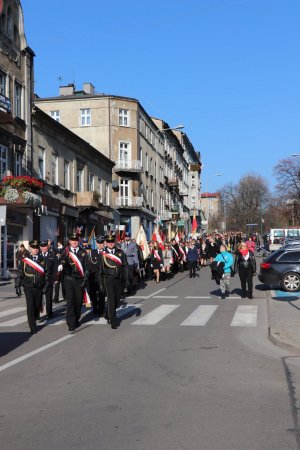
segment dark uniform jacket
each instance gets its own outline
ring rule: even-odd
[[[106,278],[111,278],[120,280],[125,281],[126,275],[124,268],[127,266],[127,258],[124,252],[120,249],[114,249],[114,256],[118,257],[121,261],[121,264],[119,264],[112,259],[105,255],[110,253],[106,247],[101,256],[102,257],[101,274]]]
[[[101,254],[103,250],[93,249],[92,249],[90,254],[89,267],[89,273],[90,275],[95,274],[100,271],[102,260]]]
[[[49,275],[47,269],[47,264],[46,260],[39,253],[35,262],[41,266],[44,270],[44,274],[40,273],[28,264],[23,260],[20,263],[18,267],[17,274],[15,281],[15,287],[17,288],[21,286],[26,287],[38,288],[43,289],[45,285],[49,283]],[[27,258],[34,260],[33,256],[31,255]]]
[[[76,253],[76,255],[80,262],[83,268],[84,273],[83,277],[82,275],[73,261],[70,256],[71,251],[69,245],[63,252],[60,258],[59,263],[63,265],[63,278],[82,279],[85,283],[88,279],[89,271],[88,272],[89,266],[89,256],[86,251],[86,250],[79,247]]]
[[[53,284],[55,280],[55,277],[57,269],[57,260],[53,251],[48,251],[44,256],[42,253],[40,254],[42,258],[46,260],[47,271],[48,277],[49,282]]]

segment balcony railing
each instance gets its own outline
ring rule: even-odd
[[[140,160],[117,160],[114,168],[114,172],[128,171],[137,172],[141,172],[142,170],[142,165]]]
[[[0,110],[5,112],[11,114],[11,103],[10,99],[2,94],[0,94]]]
[[[130,207],[137,208],[142,207],[142,197],[117,197],[115,200],[115,207],[118,208],[126,208]]]

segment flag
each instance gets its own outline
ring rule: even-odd
[[[197,225],[198,227],[196,216],[196,212],[194,209],[194,214],[192,224],[192,234],[195,234],[197,230]]]
[[[177,232],[175,236],[175,240],[178,244],[180,242],[179,233]]]
[[[138,232],[136,239],[136,243],[141,247],[143,255],[144,260],[145,260],[149,257],[150,253],[150,251],[147,240],[145,232],[143,226],[141,225]]]
[[[121,240],[124,241],[125,241],[126,233],[126,227],[124,227],[121,237]]]
[[[3,8],[3,0],[0,0],[0,14],[2,14]]]
[[[95,227],[96,226],[94,226],[92,231],[89,237],[88,244],[89,246],[90,244],[92,249],[96,249],[97,248],[96,244]]]
[[[159,231],[157,225],[156,226],[155,224],[154,229],[152,236],[152,241],[157,242],[160,248],[163,250],[164,248],[163,242],[161,237],[159,233]]]

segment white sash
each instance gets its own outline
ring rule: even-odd
[[[31,267],[35,270],[43,275],[44,275],[45,270],[44,269],[41,265],[31,259],[27,257],[25,257],[22,261]]]

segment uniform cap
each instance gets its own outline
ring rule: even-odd
[[[115,236],[111,234],[110,235],[106,235],[105,240],[107,242],[115,242]]]
[[[48,246],[48,241],[44,240],[43,239],[40,243],[40,247],[41,246],[43,247]]]
[[[87,238],[83,238],[82,241],[82,243],[86,243],[86,245],[89,241],[89,239]]]
[[[96,238],[96,242],[99,243],[104,243],[105,239],[105,237],[103,236],[99,236]]]
[[[80,240],[79,239],[79,237],[75,234],[73,234],[69,236],[69,240],[76,241]]]
[[[29,242],[29,246],[32,248],[39,248],[40,244],[41,243],[37,240],[32,240]]]

